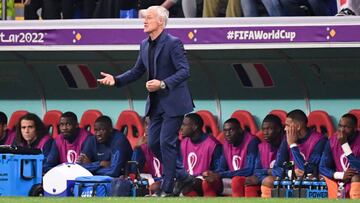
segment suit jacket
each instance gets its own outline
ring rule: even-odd
[[[154,58],[154,79],[163,80],[168,88],[160,90],[153,94],[156,97],[157,105],[161,105],[167,115],[172,116],[178,116],[183,115],[192,111],[194,106],[189,89],[187,84],[187,80],[190,76],[189,65],[182,42],[177,38],[163,31],[156,46]],[[148,53],[149,43],[147,38],[142,41],[140,48],[140,52],[134,66],[126,72],[115,77],[116,85],[120,87],[139,79],[145,72],[149,70],[148,63],[149,65]],[[146,115],[149,115],[150,105],[150,96],[148,95],[145,112]]]

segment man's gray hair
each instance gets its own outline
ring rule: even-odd
[[[167,23],[169,16],[169,11],[165,8],[161,6],[151,6],[149,7],[148,7],[147,11],[150,10],[155,10],[159,18],[162,18],[164,21],[164,28],[167,24]]]

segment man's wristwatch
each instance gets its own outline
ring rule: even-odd
[[[164,81],[160,81],[160,88],[162,89],[166,89],[166,85]]]

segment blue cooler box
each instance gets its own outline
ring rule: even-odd
[[[38,184],[42,182],[42,164],[44,157],[42,154],[36,155],[7,154],[0,154],[0,196],[28,196],[31,189],[34,184]]]
[[[75,179],[74,190],[74,196],[77,197],[95,197],[93,196],[100,197],[105,197],[110,196],[111,190],[111,183],[113,178],[108,176],[83,176]]]

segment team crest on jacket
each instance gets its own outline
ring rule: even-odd
[[[340,157],[340,162],[344,172],[345,171],[348,169],[348,168],[350,164],[348,160],[348,159],[345,154],[342,154]]]
[[[242,158],[240,156],[236,155],[234,155],[232,159],[232,163],[234,170],[239,170],[240,168]]]
[[[197,155],[193,152],[189,153],[189,154],[187,158],[188,166],[188,171],[191,176],[192,174],[193,176],[194,172],[193,170],[196,165],[197,161]]]
[[[67,153],[67,162],[70,163],[75,163],[77,158],[77,154],[75,150],[68,150]]]

